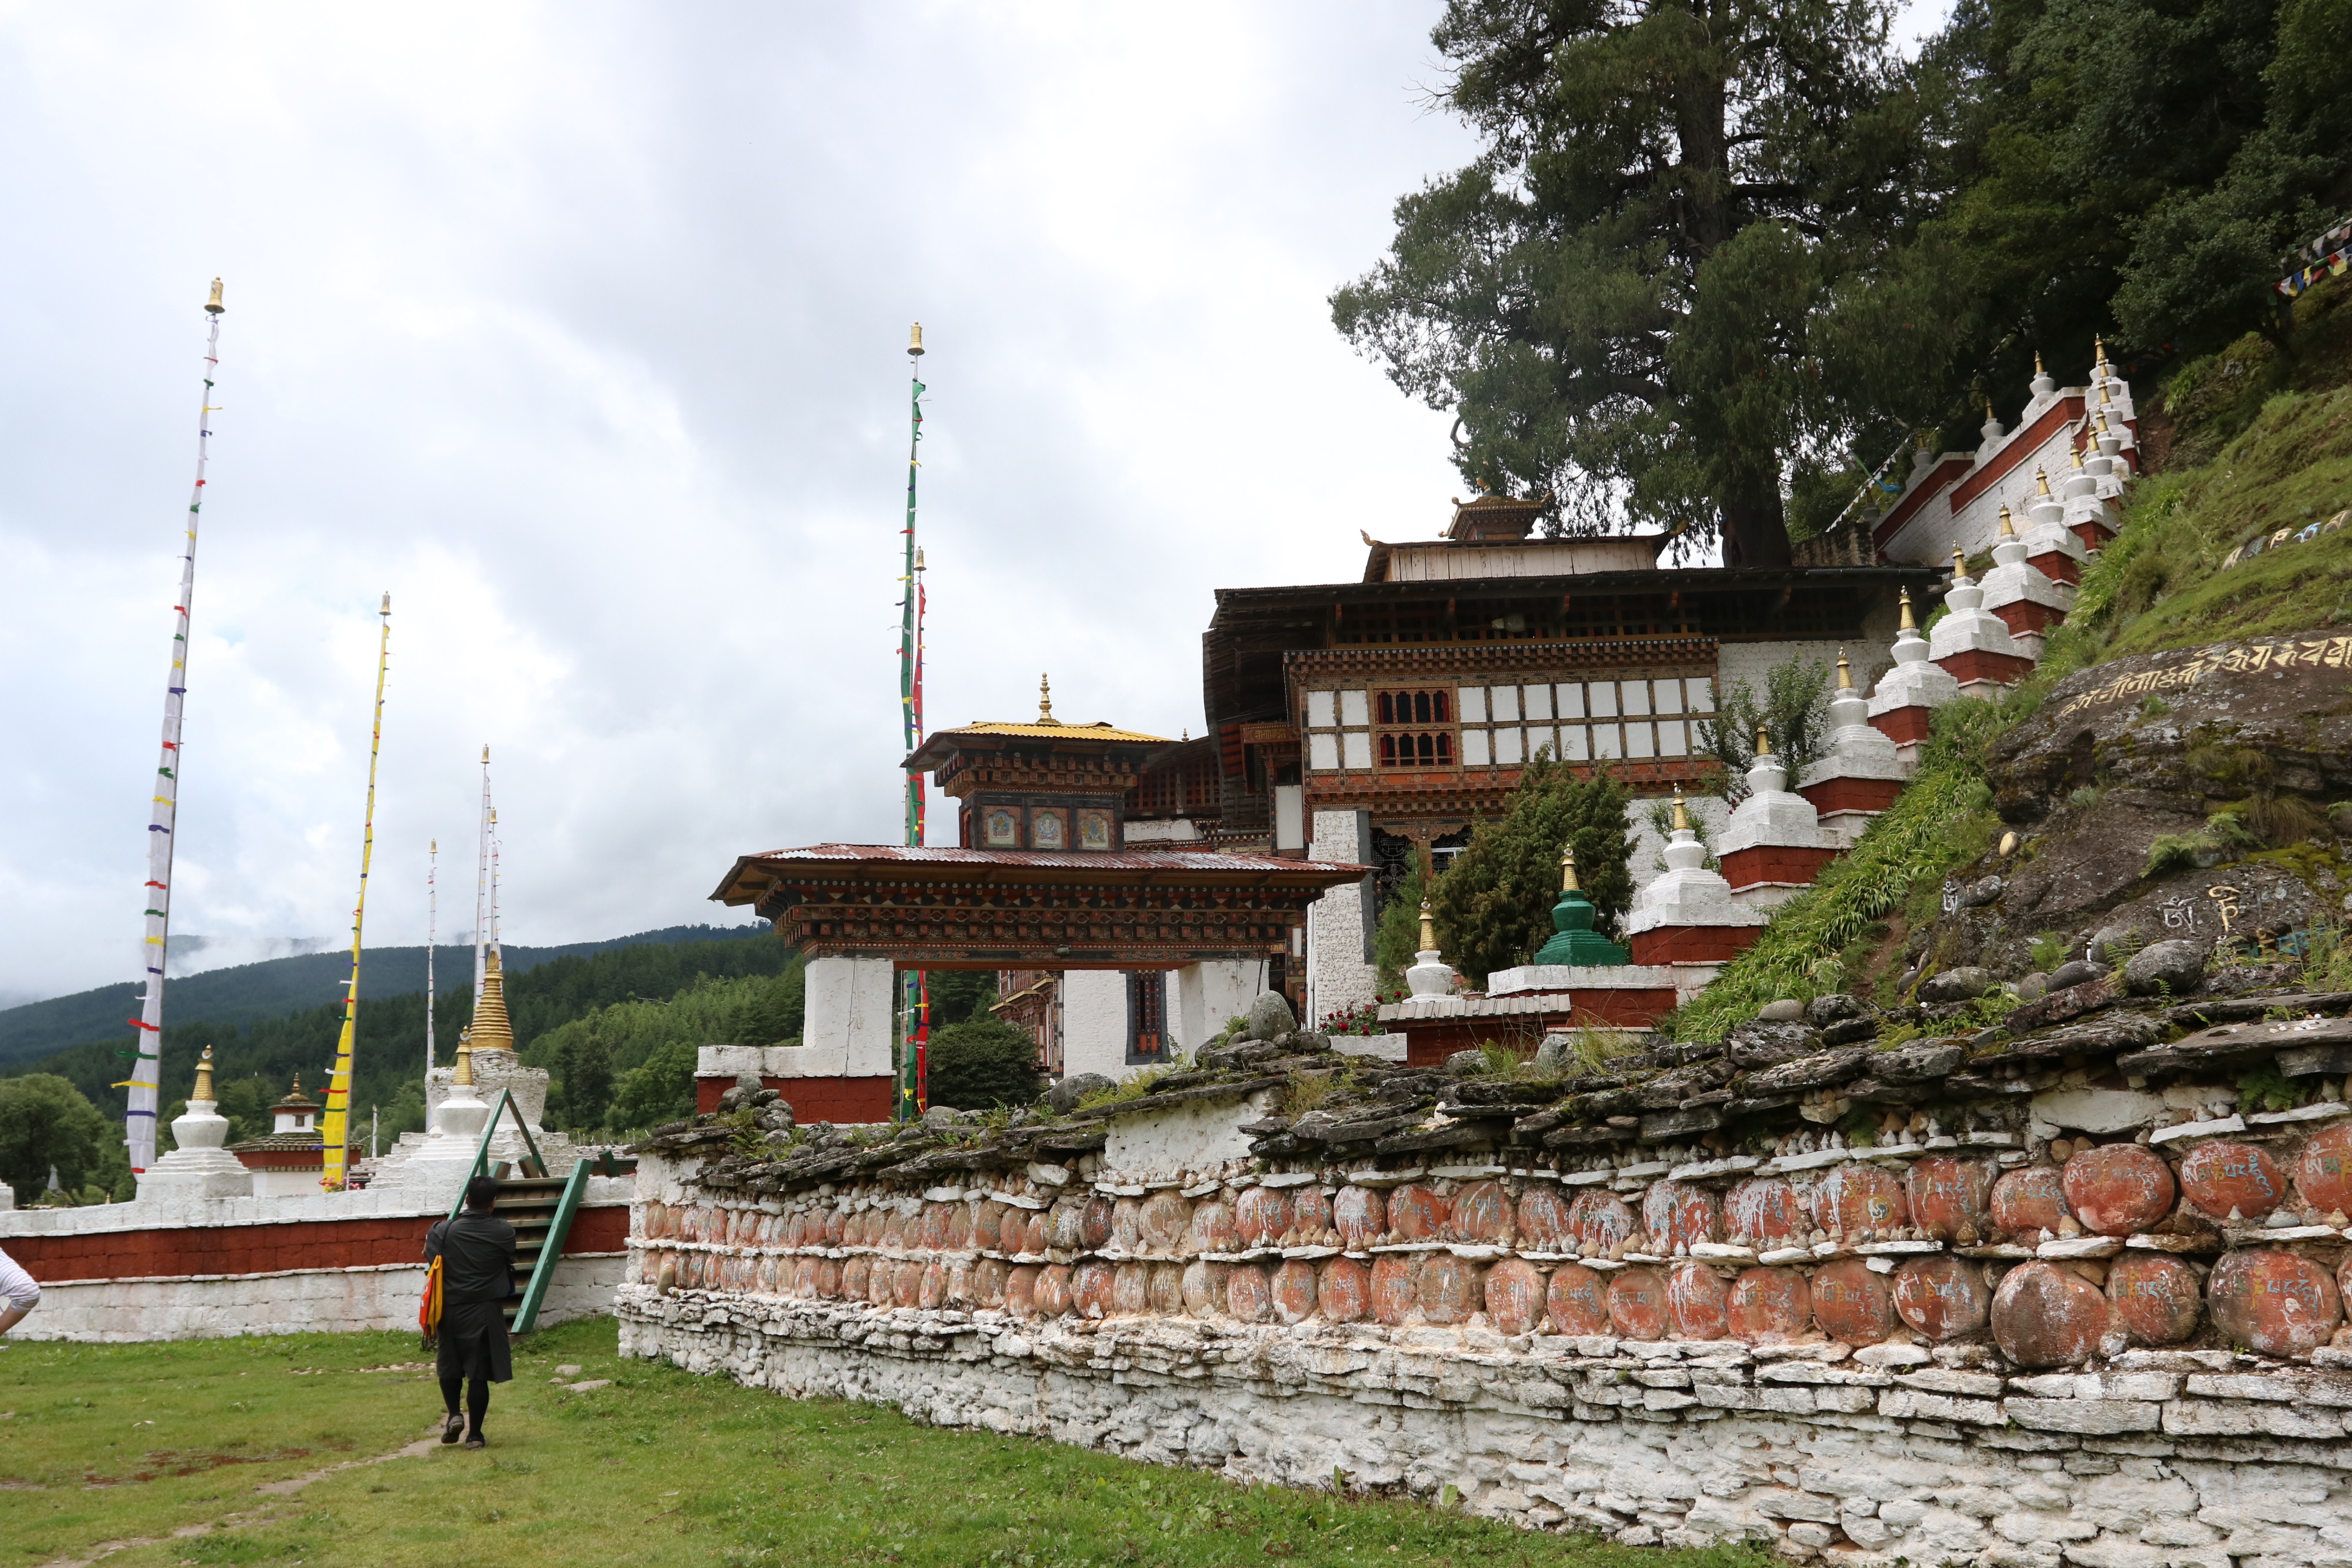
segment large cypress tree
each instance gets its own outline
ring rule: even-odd
[[[1475,483],[1552,494],[1561,531],[1678,525],[1696,540],[1719,531],[1730,564],[1777,564],[1790,558],[1783,493],[1812,469],[1841,467],[1846,441],[1895,442],[1903,411],[1886,386],[1939,370],[1937,320],[1916,289],[1881,273],[1890,249],[1934,204],[1936,146],[1923,95],[1886,45],[1887,4],[1871,0],[1452,0],[1433,38],[1455,72],[1443,101],[1481,131],[1486,149],[1474,163],[1399,201],[1389,258],[1332,299],[1336,324],[1408,392],[1459,415],[1460,467]],[[1866,279],[1878,290],[1847,329],[1835,307]]]

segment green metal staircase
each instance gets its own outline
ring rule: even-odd
[[[517,1238],[516,1269],[527,1280],[520,1297],[504,1305],[509,1331],[520,1335],[532,1331],[593,1168],[591,1161],[581,1160],[565,1178],[550,1177],[526,1121],[507,1090],[499,1090],[485,1125],[467,1179],[489,1173],[502,1184],[493,1212],[514,1226]],[[510,1115],[527,1151],[520,1173],[510,1176],[503,1161],[495,1172],[489,1169],[489,1148],[501,1115]],[[465,1205],[462,1189],[449,1212],[453,1220]]]

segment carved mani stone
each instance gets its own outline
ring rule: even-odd
[[[2096,1349],[2109,1321],[2108,1301],[2099,1289],[2074,1271],[2039,1261],[2025,1263],[2008,1273],[1995,1295],[1991,1313],[1992,1332],[2001,1351],[2020,1366],[2030,1368],[2077,1364],[2088,1359]]]
[[[1982,1240],[1991,1227],[1990,1199],[1995,1167],[1984,1160],[1932,1155],[1913,1162],[1906,1179],[1906,1192],[1912,1222],[1934,1237],[1949,1242],[1966,1235],[1969,1244]]]
[[[1241,1243],[1245,1247],[1271,1246],[1290,1227],[1289,1202],[1280,1189],[1254,1185],[1242,1193],[1234,1206],[1234,1221]]]
[[[2352,1212],[2352,1122],[2343,1122],[2315,1134],[2305,1144],[2296,1163],[2295,1183],[2305,1203],[2322,1212]]]
[[[1538,1250],[1555,1250],[1566,1244],[1570,1237],[1570,1205],[1556,1189],[1547,1184],[1531,1187],[1518,1201],[1516,1229],[1522,1244]]]
[[[2339,1292],[2326,1270],[2311,1260],[2280,1248],[2250,1248],[2230,1252],[2216,1265],[2208,1281],[2208,1301],[2215,1325],[2230,1339],[2267,1355],[2305,1355],[2327,1342],[2341,1321]]]
[[[1317,1304],[1317,1277],[1312,1264],[1303,1259],[1291,1259],[1282,1264],[1274,1273],[1271,1284],[1272,1310],[1276,1321],[1287,1325],[1304,1321],[1315,1312]]]
[[[2156,1225],[2170,1212],[2176,1197],[2176,1184],[2170,1169],[2163,1160],[2140,1144],[2126,1142],[2102,1145],[2075,1152],[2066,1163],[2062,1176],[2068,1205],[2085,1228],[2104,1236],[2126,1236]]]
[[[1172,1252],[1186,1236],[1191,1223],[1190,1208],[1183,1199],[1172,1191],[1163,1190],[1154,1194],[1142,1204],[1139,1218],[1139,1234],[1145,1246],[1154,1252]]]
[[[1423,1254],[1387,1253],[1376,1258],[1370,1272],[1370,1297],[1373,1314],[1383,1325],[1393,1327],[1406,1323],[1415,1305],[1417,1278]]]
[[[2179,1258],[2163,1253],[2132,1252],[2112,1261],[2105,1286],[2115,1322],[2137,1343],[2158,1345],[2180,1342],[2194,1333],[2201,1313],[2200,1283],[2193,1268]]]
[[[1851,1258],[1828,1263],[1816,1270],[1810,1284],[1814,1321],[1832,1338],[1857,1346],[1880,1342],[1893,1331],[1896,1321],[1888,1283],[1884,1277],[1869,1269],[1865,1259]]]
[[[1988,1320],[1991,1293],[1977,1263],[1946,1255],[1907,1259],[1895,1272],[1892,1293],[1897,1312],[1910,1329],[1939,1342],[1982,1329]]]
[[[1849,1164],[1834,1168],[1811,1192],[1816,1226],[1835,1235],[1890,1229],[1907,1224],[1908,1207],[1900,1178],[1876,1166]]]
[[[1401,1185],[1391,1194],[1387,1202],[1389,1226],[1401,1238],[1410,1241],[1438,1239],[1448,1216],[1448,1203],[1426,1187],[1414,1184]]]
[[[1543,1315],[1545,1304],[1545,1280],[1533,1266],[1519,1258],[1505,1258],[1487,1270],[1484,1282],[1484,1305],[1495,1331],[1509,1336],[1532,1332]]]
[[[2244,1220],[2258,1219],[2273,1210],[2286,1197],[2287,1181],[2267,1152],[2252,1145],[2218,1140],[2197,1146],[2183,1160],[2178,1179],[2184,1194],[2199,1209],[2216,1219],[2225,1218],[2235,1209]]]
[[[2068,1213],[2062,1173],[2053,1166],[2033,1166],[2003,1173],[1994,1184],[1990,1204],[1996,1230],[2006,1237],[2019,1237],[2038,1231],[2056,1234]]]
[[[1809,1227],[1801,1202],[1792,1185],[1779,1177],[1757,1177],[1745,1180],[1731,1189],[1724,1206],[1725,1226],[1733,1238],[1761,1249],[1796,1242]]]
[[[1619,1244],[1629,1240],[1636,1226],[1631,1210],[1613,1194],[1590,1188],[1577,1196],[1570,1208],[1570,1225],[1578,1250],[1589,1256],[1606,1256]]]
[[[1701,1264],[1686,1262],[1671,1267],[1667,1281],[1668,1315],[1675,1339],[1705,1341],[1723,1338],[1727,1331],[1726,1312],[1727,1283],[1712,1268]]]
[[[1342,1188],[1332,1204],[1332,1222],[1346,1247],[1358,1250],[1372,1243],[1386,1229],[1386,1205],[1384,1196],[1378,1189],[1352,1186]]]
[[[1226,1310],[1229,1315],[1243,1323],[1257,1323],[1270,1321],[1274,1314],[1271,1283],[1266,1271],[1257,1267],[1240,1266],[1233,1268],[1226,1279]]]
[[[1803,1274],[1795,1268],[1755,1267],[1743,1269],[1732,1283],[1726,1299],[1726,1323],[1731,1338],[1764,1344],[1782,1342],[1802,1334],[1811,1321],[1812,1310],[1810,1288]]]
[[[1465,1242],[1492,1243],[1506,1240],[1511,1233],[1512,1204],[1497,1182],[1480,1181],[1467,1184],[1455,1193],[1450,1205],[1450,1218],[1455,1237]]]
[[[1546,1291],[1546,1310],[1555,1332],[1566,1335],[1596,1335],[1608,1332],[1609,1319],[1604,1283],[1600,1274],[1579,1264],[1565,1264],[1552,1271]]]
[[[1426,1322],[1450,1326],[1465,1321],[1480,1307],[1483,1298],[1476,1269],[1472,1264],[1447,1252],[1427,1254],[1416,1284],[1416,1297]]]
[[[1664,1337],[1668,1325],[1665,1283],[1654,1270],[1644,1268],[1632,1268],[1614,1274],[1608,1282],[1606,1296],[1611,1330],[1620,1337],[1638,1341],[1655,1341]]]
[[[1317,1297],[1318,1306],[1327,1321],[1338,1323],[1358,1321],[1370,1310],[1370,1270],[1362,1262],[1345,1258],[1334,1258],[1324,1263],[1318,1279]]]
[[[1717,1230],[1717,1199],[1711,1190],[1690,1184],[1664,1180],[1653,1184],[1643,1196],[1642,1223],[1654,1248],[1664,1252],[1716,1239]]]

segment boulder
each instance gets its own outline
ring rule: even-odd
[[[2084,959],[2077,959],[2063,964],[2049,975],[2044,994],[2067,989],[2096,978],[2108,972],[2106,966]]]
[[[1870,1009],[1860,999],[1849,994],[1831,993],[1813,998],[1804,1008],[1804,1020],[1817,1027],[1825,1028],[1832,1024],[1867,1016]]]
[[[1066,1077],[1049,1090],[1045,1097],[1047,1103],[1059,1112],[1075,1109],[1082,1099],[1099,1090],[1117,1087],[1110,1079],[1097,1073],[1081,1073]]]
[[[2005,887],[2004,879],[1998,876],[1990,876],[1969,884],[1962,891],[1961,902],[1968,907],[1979,907],[1995,902],[2000,898]]]
[[[2038,972],[2027,973],[2015,983],[2014,988],[2021,1002],[2032,1002],[2040,1000],[2047,994],[2052,987],[2050,977]]]
[[[1453,1052],[1445,1059],[1443,1069],[1451,1076],[1466,1077],[1483,1074],[1488,1069],[1485,1052],[1475,1047]]]
[[[1767,1004],[1759,1010],[1757,1016],[1759,1021],[1773,1023],[1798,1023],[1806,1019],[1806,1005],[1795,999],[1780,999]]]
[[[2124,979],[2126,989],[2137,995],[2164,994],[2181,997],[2194,992],[2203,980],[2207,953],[2203,944],[2183,939],[2153,942],[2133,956],[2125,965]]]
[[[943,1105],[932,1105],[926,1110],[921,1120],[924,1127],[936,1129],[951,1128],[965,1124],[969,1119],[965,1113],[954,1108]]]
[[[1566,1076],[1575,1059],[1570,1043],[1570,1038],[1565,1033],[1554,1032],[1545,1036],[1535,1055],[1532,1065],[1537,1072],[1544,1076],[1556,1078]]]
[[[1732,1063],[1742,1068],[1761,1068],[1811,1055],[1821,1049],[1821,1032],[1803,1023],[1770,1023],[1759,1019],[1738,1026],[1730,1032],[1726,1047]]]
[[[1988,970],[1977,965],[1963,965],[1928,976],[1919,986],[1919,1000],[1932,1005],[1963,1002],[1981,996],[1994,985],[1994,978]]]
[[[1268,992],[1259,995],[1252,1002],[1246,1016],[1245,1032],[1251,1040],[1270,1041],[1297,1031],[1297,1020],[1286,999],[1277,993]]]

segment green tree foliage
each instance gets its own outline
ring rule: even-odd
[[[1821,756],[1826,739],[1829,696],[1829,668],[1823,661],[1793,658],[1767,671],[1765,694],[1760,701],[1743,679],[1733,681],[1720,695],[1717,714],[1696,723],[1701,751],[1719,760],[1724,769],[1716,788],[1726,804],[1736,806],[1748,796],[1747,770],[1754,760],[1759,730],[1769,738],[1774,754],[1788,771],[1791,789],[1805,769]]]
[[[690,1116],[695,1112],[696,1045],[678,1039],[660,1047],[622,1079],[609,1114],[609,1124],[616,1131],[645,1129]]]
[[[1420,905],[1430,895],[1430,886],[1417,865],[1395,889],[1380,915],[1374,930],[1374,951],[1379,986],[1385,993],[1404,987],[1403,972],[1412,964],[1421,947]]]
[[[1559,893],[1562,848],[1573,845],[1580,887],[1599,910],[1599,924],[1609,925],[1630,908],[1634,888],[1628,866],[1631,847],[1626,827],[1627,793],[1604,767],[1586,778],[1556,763],[1546,749],[1527,767],[1501,821],[1477,823],[1469,844],[1436,880],[1432,900],[1442,949],[1455,969],[1480,985],[1492,972],[1525,963],[1554,932],[1549,912]]]
[[[971,1018],[989,1016],[988,1009],[997,1001],[995,971],[931,971],[927,977],[930,1025],[934,1030]]]
[[[0,1180],[8,1183],[19,1205],[29,1204],[45,1190],[53,1166],[66,1190],[78,1193],[103,1170],[107,1146],[120,1143],[120,1133],[71,1082],[57,1075],[39,1073],[0,1080]]]
[[[1026,1032],[991,1017],[975,1017],[935,1030],[929,1039],[927,1055],[929,1102],[965,1110],[982,1110],[996,1106],[1030,1104],[1045,1087],[1038,1068],[1036,1045]]]
[[[1455,71],[1443,100],[1485,139],[1476,162],[1400,200],[1388,258],[1332,297],[1335,323],[1410,394],[1460,415],[1462,471],[1475,483],[1550,493],[1566,531],[1605,531],[1630,521],[1721,535],[1729,564],[1786,563],[1785,485],[1830,444],[1868,430],[1881,446],[1894,432],[1872,397],[1884,382],[1931,374],[1944,351],[1919,280],[1889,269],[1896,247],[1932,208],[1938,176],[1930,121],[1936,102],[1885,46],[1888,6],[1876,0],[1451,0],[1433,40]],[[1868,308],[1839,309],[1865,280],[1881,289]]]
[[[602,1126],[614,1099],[615,1081],[611,1046],[605,1038],[591,1030],[568,1034],[552,1050],[551,1077],[561,1089],[560,1100],[563,1125],[574,1129],[594,1129]]]

